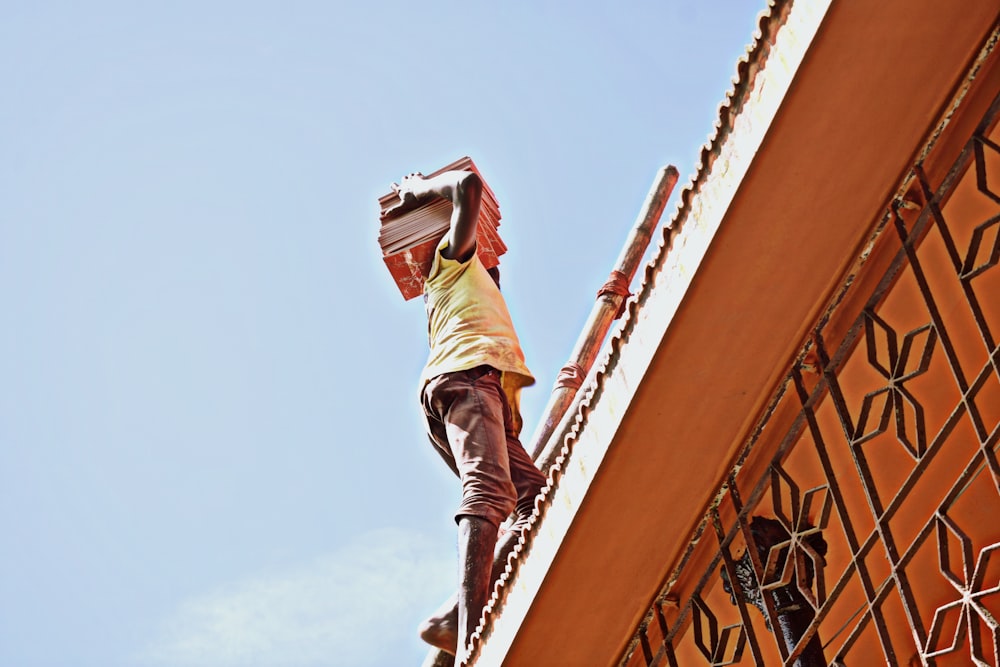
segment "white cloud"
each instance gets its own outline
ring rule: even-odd
[[[401,658],[399,651],[414,651],[415,627],[421,613],[429,613],[451,590],[455,565],[452,554],[420,533],[388,528],[366,534],[334,554],[290,572],[243,581],[184,602],[165,624],[161,638],[143,655],[143,662],[174,667],[323,667],[408,664],[414,660]]]

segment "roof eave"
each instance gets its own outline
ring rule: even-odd
[[[879,4],[834,2],[778,3],[761,20],[761,32],[721,113],[716,139],[708,145],[640,294],[593,380],[535,523],[494,605],[479,648],[480,664],[578,664],[581,659],[602,664],[614,662],[684,547],[683,540],[694,528],[727,466],[864,239],[872,224],[997,17],[996,2],[977,0],[954,7],[931,1],[889,0]]]

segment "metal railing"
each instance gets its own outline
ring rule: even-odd
[[[918,162],[909,175],[912,197],[895,201],[886,212],[879,238],[888,266],[854,312],[838,312],[839,326],[819,323],[767,414],[787,414],[782,431],[772,432],[766,417],[723,482],[692,546],[639,627],[621,665],[823,665],[1000,664],[1000,254],[1000,97],[995,99],[945,178],[933,189]],[[763,433],[771,445],[757,447]]]

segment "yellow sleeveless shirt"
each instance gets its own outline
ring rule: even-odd
[[[486,363],[502,372],[502,384],[509,401],[518,430],[520,426],[519,399],[520,389],[536,382],[528,368],[508,310],[499,289],[476,254],[466,262],[444,258],[441,253],[448,243],[446,236],[438,246],[429,274],[424,285],[425,306],[427,311],[430,352],[428,361],[421,376],[421,386],[439,374],[470,369]]]

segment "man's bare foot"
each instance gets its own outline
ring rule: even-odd
[[[437,648],[453,655],[457,652],[457,607],[452,606],[449,610],[426,619],[420,626],[418,632],[422,640]]]

